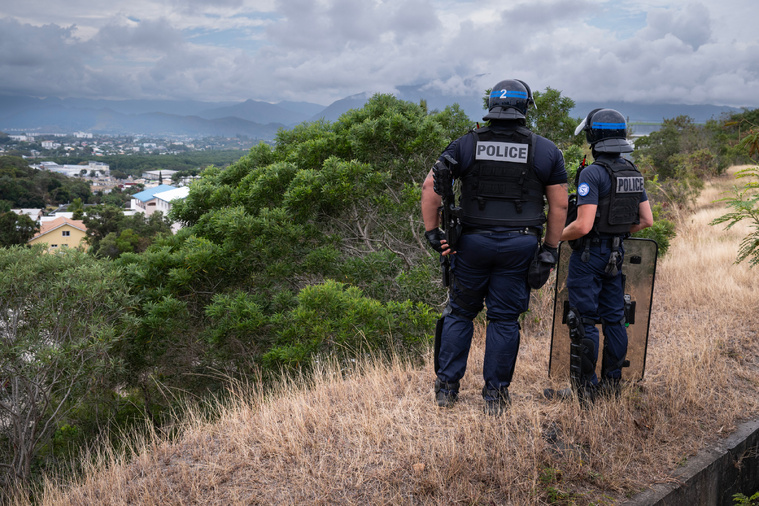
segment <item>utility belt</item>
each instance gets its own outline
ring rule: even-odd
[[[609,248],[615,248],[615,240],[619,240],[618,246],[626,238],[630,235],[628,233],[620,236],[605,236],[603,237],[595,235],[587,235],[578,239],[569,241],[571,248],[575,251],[583,250],[587,247],[598,247],[605,246]]]
[[[461,235],[475,234],[480,235],[494,235],[505,236],[526,235],[530,235],[538,237],[542,235],[540,230],[533,227],[525,227],[524,229],[505,231],[499,231],[491,229],[473,228],[465,227]]]
[[[587,236],[570,242],[571,247],[575,251],[582,251],[581,260],[584,262],[588,262],[590,258],[590,248],[606,246],[612,251],[611,252],[605,271],[608,276],[613,277],[619,273],[621,257],[620,249],[622,244],[623,239],[629,236],[629,234],[619,236],[605,237],[594,235]]]

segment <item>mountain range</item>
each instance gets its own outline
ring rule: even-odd
[[[334,121],[350,109],[361,108],[373,94],[362,93],[338,100],[327,106],[312,103],[285,101],[274,103],[252,100],[241,102],[221,102],[146,100],[105,100],[42,98],[23,96],[0,95],[0,131],[7,133],[31,133],[44,134],[84,132],[111,135],[140,135],[171,138],[228,137],[241,136],[263,140],[273,140],[279,128],[290,128],[305,121],[325,120]],[[607,102],[603,103],[577,103],[570,114],[578,119],[596,107],[611,107],[625,114],[631,123],[661,123],[662,119],[685,115],[690,116],[698,124],[726,113],[742,111],[739,109],[725,106],[707,105],[642,104],[626,102]],[[457,102],[473,121],[479,121],[484,113],[481,96],[455,96],[426,91],[422,87],[404,86],[395,95],[400,99],[415,102],[425,99],[430,110],[440,110]]]

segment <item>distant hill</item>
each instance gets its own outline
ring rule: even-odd
[[[246,136],[254,139],[269,140],[273,139],[278,129],[286,126],[285,121],[273,119],[278,116],[289,123],[301,121],[309,116],[304,113],[298,118],[289,110],[278,108],[280,114],[272,112],[262,116],[263,121],[253,121],[249,108],[244,102],[239,110],[227,103],[218,103],[155,101],[92,101],[81,99],[66,100],[0,96],[0,130],[5,132],[70,133],[81,131],[110,135],[148,135],[201,137],[214,136]]]
[[[616,109],[629,118],[629,122],[661,123],[663,119],[673,118],[682,115],[690,116],[697,123],[703,123],[710,119],[718,119],[722,113],[741,112],[741,109],[726,106],[706,105],[656,104],[641,104],[622,101],[618,102],[579,102],[570,112],[571,117],[582,118],[593,109],[603,107]],[[482,95],[451,96],[428,90],[418,86],[401,86],[395,95],[400,99],[416,103],[424,99],[429,110],[440,110],[457,102],[473,122],[481,121],[486,112],[483,106]],[[312,121],[321,118],[333,121],[349,109],[361,108],[373,93],[361,93],[337,101],[310,118]]]
[[[704,123],[711,119],[717,119],[724,113],[741,113],[742,109],[726,106],[704,105],[653,104],[643,104],[627,102],[585,102],[576,104],[572,111],[572,115],[578,117],[584,117],[593,109],[601,107],[616,109],[628,118],[630,122],[644,122],[661,123],[663,119],[670,119],[682,115],[690,116],[697,123]]]
[[[224,107],[206,110],[199,113],[201,117],[214,120],[223,118],[234,117],[261,124],[276,123],[286,125],[295,125],[309,119],[312,114],[307,110],[313,110],[313,108],[302,107],[307,111],[298,111],[296,107],[283,107],[279,105],[266,102],[252,100],[248,100],[240,104],[236,104]],[[317,108],[323,109],[322,105]]]
[[[305,102],[284,101],[276,103],[249,100],[242,102],[217,102],[150,100],[106,100],[39,98],[24,96],[0,96],[0,132],[70,133],[81,131],[111,135],[149,135],[198,137],[217,136],[246,136],[254,139],[273,140],[279,128],[289,128],[304,121],[328,120],[333,122],[350,109],[361,108],[374,93],[366,92],[343,98],[327,106]],[[642,104],[626,102],[611,102],[597,103],[578,103],[570,114],[579,119],[596,107],[609,107],[619,110],[633,123],[660,123],[663,119],[686,115],[701,123],[725,113],[742,111],[736,108],[711,105]],[[481,95],[450,96],[419,86],[402,86],[397,89],[397,98],[417,103],[425,99],[429,110],[440,110],[457,102],[473,122],[481,121],[484,112]],[[653,127],[640,127],[640,133],[648,133]]]
[[[362,108],[364,105],[373,95],[369,93],[362,93],[338,100],[312,116],[308,121],[316,121],[322,119],[329,121],[336,121],[341,115],[350,110]]]

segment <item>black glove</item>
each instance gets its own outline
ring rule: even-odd
[[[558,261],[558,248],[549,246],[544,243],[538,249],[533,260],[530,265],[528,272],[528,283],[531,289],[540,289],[547,281],[551,271],[555,266]]]
[[[445,240],[445,234],[440,228],[436,228],[425,232],[425,237],[432,248],[439,253],[443,253],[443,248],[441,242],[443,240]]]

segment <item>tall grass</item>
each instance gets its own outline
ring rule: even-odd
[[[485,328],[477,326],[467,375],[463,378],[459,402],[453,409],[438,409],[433,400],[433,372],[430,366],[420,369],[398,358],[390,363],[368,358],[347,372],[327,363],[312,378],[284,379],[275,391],[265,393],[238,384],[227,404],[218,405],[214,423],[207,422],[195,409],[183,415],[181,436],[171,442],[156,435],[134,442],[136,456],[129,460],[108,452],[92,457],[89,472],[72,486],[49,481],[39,502],[52,505],[122,504],[614,504],[654,483],[671,481],[672,472],[703,447],[733,431],[740,421],[759,416],[759,347],[757,343],[759,292],[759,272],[733,263],[744,229],[737,227],[727,231],[707,224],[723,210],[712,204],[720,189],[733,183],[723,177],[709,184],[694,213],[680,216],[677,236],[658,268],[645,380],[625,387],[619,399],[598,401],[591,409],[582,409],[574,403],[542,399],[542,389],[551,385],[547,376],[551,315],[550,290],[537,291],[523,325],[522,344],[512,388],[512,406],[501,418],[483,416],[480,392]]]

